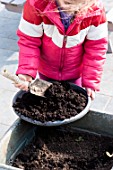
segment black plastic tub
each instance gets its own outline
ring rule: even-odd
[[[18,119],[10,128],[1,140],[0,143],[0,170],[18,170],[19,168],[14,167],[10,165],[9,166],[10,160],[14,160],[15,156],[31,141],[35,134],[35,132],[39,127],[35,125],[28,123],[20,119]],[[113,116],[109,114],[91,111],[89,111],[87,115],[86,115],[82,118],[68,125],[63,125],[65,128],[65,126],[76,131],[77,130],[87,132],[89,133],[103,135],[113,137]]]

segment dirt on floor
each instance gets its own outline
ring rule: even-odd
[[[55,127],[44,127],[46,128],[38,127],[38,129],[35,136],[28,146],[27,146],[19,153],[15,159],[12,164],[13,166],[21,168],[25,170],[111,170],[111,169],[113,165],[113,155],[112,157],[113,149],[113,138],[103,136],[99,135],[91,134],[84,132],[76,131],[74,132],[68,128],[63,128],[59,129]],[[107,156],[107,152],[109,156]]]

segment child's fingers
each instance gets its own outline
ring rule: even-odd
[[[32,77],[28,75],[18,74],[19,79],[24,80],[22,81],[27,81],[31,82],[32,81]]]
[[[28,86],[29,82],[26,82],[22,83],[14,84],[16,88],[18,88],[22,90],[28,91]]]
[[[18,74],[19,79],[23,80],[21,81],[26,81],[26,76],[21,74]]]
[[[95,98],[95,93],[92,89],[91,98],[93,101]]]
[[[95,91],[89,88],[86,88],[87,93],[89,97],[91,97],[92,100],[96,99],[95,98]]]

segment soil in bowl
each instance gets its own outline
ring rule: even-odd
[[[20,97],[18,97],[16,101],[13,104],[14,111],[21,114],[34,120],[36,120],[42,122],[54,121],[67,119],[71,117],[75,116],[81,112],[82,111],[83,111],[87,104],[87,94],[86,94],[79,90],[74,90],[69,83],[64,81],[65,82],[53,82],[53,85],[49,87],[45,94],[46,98],[41,97],[34,95],[29,92],[25,93]]]
[[[26,146],[24,148],[16,157],[11,163],[14,167],[18,167],[23,169],[26,170],[111,170],[111,169],[113,165],[113,156],[109,157],[106,153],[107,151],[111,155],[112,155],[113,149],[113,138],[100,135],[96,135],[92,133],[88,133],[79,131],[75,131],[69,130],[69,126],[68,128],[61,127],[60,129],[52,127],[39,127],[36,129],[38,129],[35,136],[31,142]]]

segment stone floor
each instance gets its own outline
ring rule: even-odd
[[[18,26],[21,15],[22,14],[12,12],[6,10],[4,5],[0,3],[0,71],[4,70],[2,69],[6,69],[14,73],[15,73],[16,69],[17,69],[18,55],[18,50],[17,41],[18,39],[16,35],[16,30]],[[98,94],[97,92],[94,102],[92,102],[91,109],[94,110],[101,112],[104,112],[108,114],[113,114],[113,55],[111,54],[107,54],[107,59],[105,64],[104,71],[101,84],[101,90]],[[0,75],[0,139],[8,129],[18,117],[17,117],[12,108],[12,101],[15,94],[18,91],[13,85],[10,81]],[[113,34],[111,34],[111,38],[113,41]]]

